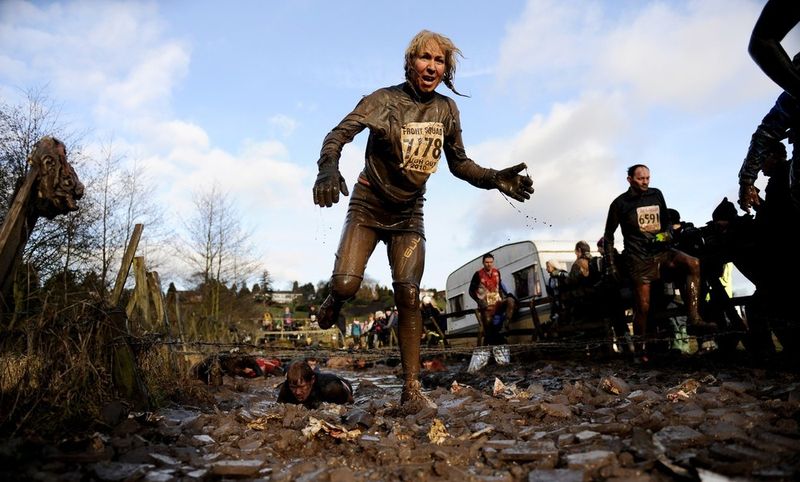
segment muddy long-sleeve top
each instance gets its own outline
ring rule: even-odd
[[[667,206],[661,191],[655,188],[649,188],[641,194],[631,188],[617,197],[610,205],[604,233],[607,251],[613,250],[614,236],[617,227],[621,227],[624,243],[624,251],[638,258],[651,257],[664,249],[663,244],[653,242],[656,234],[667,229]]]
[[[793,157],[798,157],[797,137],[800,130],[800,102],[784,91],[778,98],[775,104],[762,120],[752,136],[750,145],[739,174],[739,180],[740,184],[752,185],[757,178],[767,156],[775,143],[780,142],[784,139],[789,138],[789,142],[793,143]]]
[[[366,128],[370,130],[365,156],[365,167],[360,176],[360,182],[369,186],[381,199],[396,204],[410,204],[424,194],[427,179],[437,170],[439,160],[444,151],[450,171],[456,176],[479,188],[490,189],[494,187],[495,170],[481,167],[467,157],[462,140],[459,112],[453,100],[436,92],[421,97],[408,82],[380,89],[364,97],[358,104],[324,139],[318,164],[320,168],[331,163],[337,167],[343,146]]]

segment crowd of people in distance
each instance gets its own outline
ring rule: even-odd
[[[343,317],[335,326],[340,330],[345,348],[358,350],[398,346],[398,310],[396,306],[389,306],[384,309],[369,313],[365,319],[353,318],[348,322]],[[275,320],[269,311],[265,312],[261,324],[261,330],[272,335],[264,335],[259,339],[262,344],[276,340],[276,332],[292,332],[301,338],[304,331],[321,329],[316,321],[316,307],[311,304],[307,317],[298,318],[294,316],[290,307],[284,307],[282,319]],[[436,302],[431,296],[426,294],[420,299],[420,311],[423,324],[420,343],[429,347],[446,345],[446,320]]]

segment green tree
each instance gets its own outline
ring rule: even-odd
[[[260,291],[264,296],[266,302],[270,302],[272,297],[273,287],[273,280],[271,275],[269,271],[265,269],[262,272],[260,279]]]

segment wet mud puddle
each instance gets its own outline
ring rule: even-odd
[[[516,481],[553,480],[738,480],[796,480],[800,474],[800,378],[797,374],[736,367],[697,367],[697,363],[672,363],[658,367],[633,367],[620,360],[604,363],[535,360],[503,366],[489,365],[475,375],[466,372],[467,362],[446,362],[446,370],[421,375],[428,396],[438,407],[407,414],[398,404],[402,384],[395,368],[380,365],[361,371],[322,368],[350,379],[355,387],[355,404],[342,406],[326,404],[315,410],[275,403],[280,377],[247,380],[226,378],[222,387],[208,387],[209,404],[175,406],[152,413],[131,413],[107,433],[93,433],[80,444],[31,447],[18,440],[7,441],[3,451],[28,450],[36,456],[18,458],[16,467],[5,465],[5,480],[137,480],[160,481],[211,480],[320,481],[417,480]]]

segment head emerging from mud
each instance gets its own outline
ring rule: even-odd
[[[46,136],[37,142],[28,158],[28,163],[40,170],[35,207],[37,213],[49,219],[78,209],[77,200],[81,199],[84,193],[84,187],[71,165],[67,161],[65,144],[54,137]]]
[[[286,382],[290,391],[299,402],[304,402],[310,395],[316,379],[315,373],[306,360],[300,360],[292,363],[289,367],[286,374]]]
[[[426,30],[421,30],[410,42],[405,53],[405,63],[404,67],[406,79],[421,94],[428,94],[434,91],[441,81],[451,90],[457,93],[453,84],[456,69],[457,57],[462,53],[449,38],[440,34]]]

